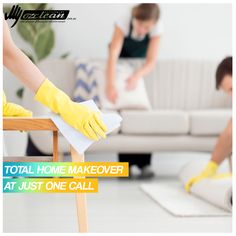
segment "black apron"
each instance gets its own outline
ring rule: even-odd
[[[124,40],[121,52],[119,57],[122,58],[145,58],[147,53],[148,43],[149,45],[150,37],[148,33],[142,40],[137,40],[132,38],[131,36],[133,28],[132,24],[132,20],[130,23],[129,32],[128,36],[125,37]]]

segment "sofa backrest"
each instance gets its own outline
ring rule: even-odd
[[[231,98],[222,91],[216,90],[215,85],[215,73],[218,62],[211,61],[183,60],[165,60],[163,61],[158,61],[156,66],[152,73],[145,77],[145,84],[153,107],[157,109],[178,109],[185,110],[217,108],[226,108],[231,107]],[[130,63],[137,67],[142,65],[142,61],[137,60]]]
[[[215,71],[217,66],[217,62],[211,61],[181,60],[167,60],[163,61],[158,61],[156,66],[152,73],[145,77],[145,83],[152,106],[157,109],[179,109],[183,110],[225,108],[231,107],[231,100],[224,92],[215,90]],[[75,76],[74,64],[73,60],[57,59],[42,61],[39,65],[40,70],[52,81],[60,88],[72,96]],[[136,68],[140,67],[145,62],[142,60],[126,60]]]

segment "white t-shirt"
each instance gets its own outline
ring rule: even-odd
[[[130,25],[131,17],[132,16],[127,14],[122,17],[121,17],[115,21],[115,25],[119,27],[123,33],[125,37],[129,35]],[[149,34],[151,36],[149,37],[161,36],[163,32],[163,25],[161,19],[159,19],[155,25],[154,25]],[[131,36],[132,38],[137,40],[141,40],[144,38],[138,38],[135,34],[133,30],[132,29]]]

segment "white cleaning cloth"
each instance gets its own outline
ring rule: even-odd
[[[81,133],[66,123],[60,116],[51,113],[50,117],[53,121],[62,134],[67,140],[75,149],[78,153],[83,154],[86,150],[94,141],[89,139]],[[106,125],[108,129],[107,134],[111,133],[111,132],[119,127],[121,123],[122,119],[118,114],[113,112],[114,113],[106,113],[108,114],[101,113],[101,117],[103,121]],[[95,111],[99,111],[98,107],[96,105],[93,100],[89,100],[81,103],[81,104],[85,105],[94,110]]]

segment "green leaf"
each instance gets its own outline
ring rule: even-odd
[[[31,4],[27,4],[23,3],[18,5],[24,10],[43,10],[47,8],[47,4],[46,3],[40,4],[33,3]],[[27,21],[29,22],[24,22],[25,24],[29,24],[32,30],[33,30],[35,34],[39,31],[37,30],[42,30],[40,29],[47,26],[51,23],[47,22],[41,22]]]
[[[46,3],[37,4],[39,5],[37,8],[37,10],[43,10],[47,9],[47,5],[49,4]]]
[[[55,40],[55,38],[54,31],[49,27],[43,30],[38,34],[36,39],[34,45],[35,52],[39,61],[47,57],[50,53],[54,46]]]
[[[28,42],[32,45],[33,45],[36,37],[35,31],[32,25],[28,23],[24,22],[20,22],[20,20],[17,24],[17,29],[19,33],[24,40]]]
[[[45,22],[41,21],[33,24],[35,24],[35,29],[38,34],[40,30],[41,31],[50,26],[51,24],[51,22]]]
[[[34,10],[38,9],[38,6],[39,8],[41,4],[35,3],[20,3],[22,4],[17,4],[24,10]]]

